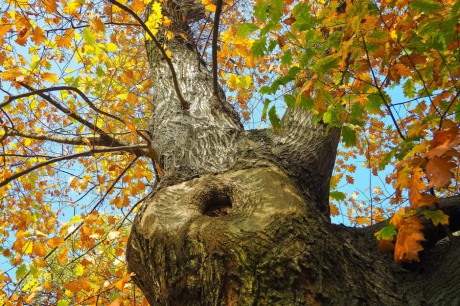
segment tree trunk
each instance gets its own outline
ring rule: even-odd
[[[264,130],[244,131],[236,114],[222,95],[213,96],[212,77],[190,45],[177,41],[168,45],[182,95],[190,107],[184,109],[175,91],[170,70],[153,44],[147,43],[148,58],[155,74],[155,109],[152,121],[153,147],[159,155],[164,175],[153,196],[139,211],[134,222],[127,250],[128,269],[136,274],[134,280],[144,293],[151,305],[428,305],[460,305],[460,259],[458,238],[437,246],[427,253],[422,263],[408,268],[394,265],[391,258],[376,253],[375,229],[355,229],[331,224],[328,215],[329,180],[332,173],[340,131],[332,128],[326,135],[324,124],[314,124],[312,116],[300,108],[287,110],[280,131]]]

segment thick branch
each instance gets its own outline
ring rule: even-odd
[[[174,88],[180,102],[182,109],[188,110],[190,106],[188,102],[184,99],[180,91],[176,73],[173,65],[166,52],[154,35],[150,30],[142,19],[133,11],[129,8],[122,4],[114,0],[108,0],[113,4],[118,7],[127,12],[136,20],[147,33],[151,38],[155,45],[160,51],[164,58],[167,63],[168,67],[170,68],[171,74],[173,80]]]
[[[138,156],[141,156],[145,155],[145,149],[147,149],[147,145],[142,145],[140,146],[125,146],[109,148],[99,149],[95,149],[84,152],[68,155],[58,157],[54,158],[48,160],[37,164],[29,168],[14,174],[10,177],[6,178],[4,181],[0,182],[0,188],[17,179],[20,177],[25,175],[35,170],[50,164],[52,164],[60,161],[72,159],[80,157],[91,156],[95,154],[102,153],[122,151],[123,152],[130,152]]]

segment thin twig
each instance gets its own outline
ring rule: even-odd
[[[393,114],[391,109],[384,96],[379,85],[370,61],[369,53],[367,47],[364,37],[364,35],[362,35],[362,39],[364,48],[366,53],[367,60],[370,68],[374,83],[374,87],[376,87],[378,91],[380,96],[384,103],[388,111],[397,130],[400,137],[405,141],[405,137],[400,129],[398,124]]]

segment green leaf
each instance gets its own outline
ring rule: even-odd
[[[415,10],[423,11],[423,12],[428,14],[434,11],[442,9],[442,5],[439,3],[433,1],[425,0],[415,0],[417,1],[413,1],[410,3],[410,7]]]
[[[389,240],[391,239],[397,234],[396,229],[393,224],[392,224],[388,222],[383,228],[378,231],[375,235],[378,240],[384,239]]]
[[[384,103],[380,95],[378,94],[371,94],[368,96],[368,100],[366,104],[366,108],[369,113],[374,114],[379,114],[380,112],[380,108]]]
[[[349,118],[348,117],[348,122],[351,124],[355,125],[362,126],[364,122],[364,110],[361,105],[361,104],[357,102],[352,105]]]
[[[411,78],[408,78],[404,84],[403,87],[403,92],[406,97],[413,98],[415,97],[416,90],[413,82]]]
[[[94,37],[91,35],[91,31],[87,28],[85,28],[82,33],[84,41],[88,44],[92,46],[94,46],[96,41]]]
[[[392,149],[389,153],[388,152],[380,162],[378,166],[379,168],[379,170],[384,170],[386,166],[390,163],[392,158],[394,157],[395,153],[395,149]]]
[[[283,8],[284,0],[271,0],[270,3],[269,11],[269,15],[273,23],[279,23],[283,14]]]
[[[270,41],[268,48],[268,52],[270,52],[274,50],[278,45],[278,42],[275,40],[271,40],[273,41]]]
[[[272,125],[275,130],[279,130],[281,127],[281,123],[280,119],[277,114],[275,106],[272,106],[269,111],[268,113],[269,117],[269,119]]]
[[[272,91],[270,86],[264,86],[260,88],[259,93],[262,94],[272,94]]]
[[[347,126],[343,126],[341,132],[342,140],[344,143],[346,147],[352,146],[356,145],[357,137],[356,138],[356,133],[354,130]]]
[[[263,36],[258,40],[254,42],[252,48],[252,52],[255,57],[260,57],[264,56],[266,49],[267,40],[265,36]]]
[[[261,120],[265,122],[266,120],[267,113],[268,107],[271,101],[269,99],[265,99],[264,104],[264,106],[262,112]]]
[[[258,30],[258,26],[254,24],[250,23],[244,23],[239,26],[237,31],[237,35],[241,37],[245,37],[257,30]]]
[[[292,53],[290,49],[288,49],[283,55],[281,58],[281,64],[284,65],[291,65],[293,57],[292,58]]]
[[[265,2],[260,2],[254,6],[254,16],[260,21],[264,23],[267,19],[269,10],[269,4]]]
[[[287,94],[285,96],[284,94],[284,98],[283,96],[285,102],[288,107],[295,108],[296,106],[296,99],[293,95]]]
[[[20,265],[16,271],[16,279],[18,280],[23,277],[27,274],[27,266],[26,264],[22,264],[21,267]]]
[[[346,198],[346,194],[342,192],[338,191],[331,191],[329,195],[333,200],[342,201],[344,201]]]
[[[447,225],[449,224],[449,216],[445,214],[440,210],[435,210],[437,211],[424,211],[423,214],[425,217],[426,218],[432,221],[433,225],[437,226],[438,224]]]

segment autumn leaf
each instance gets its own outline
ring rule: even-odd
[[[116,282],[115,282],[113,286],[119,290],[123,292],[125,286],[127,281],[133,276],[135,275],[135,273],[131,273],[124,276],[124,277],[120,279]]]
[[[394,258],[395,262],[408,261],[419,261],[418,251],[424,250],[420,242],[425,240],[425,239],[421,231],[423,228],[423,226],[419,220],[415,217],[411,217],[404,220],[398,227],[398,232],[395,245]]]
[[[440,210],[436,210],[434,211],[424,211],[423,214],[427,219],[431,220],[434,225],[437,226],[438,224],[447,225],[449,224],[449,216],[445,214]]]
[[[63,264],[67,261],[68,257],[68,249],[67,247],[63,247],[59,252],[57,257],[57,261],[59,264]]]
[[[428,187],[434,187],[440,188],[448,186],[455,175],[452,170],[457,166],[450,157],[438,158],[436,157],[429,160],[426,169],[427,176],[430,182]]]
[[[62,245],[65,241],[60,237],[54,237],[50,239],[49,238],[47,245],[51,248],[56,248]]]

